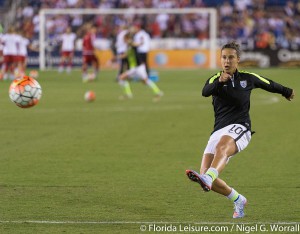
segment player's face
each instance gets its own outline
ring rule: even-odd
[[[238,66],[239,60],[237,53],[235,49],[227,48],[226,48],[221,51],[221,64],[224,72],[228,73],[229,74],[233,74],[236,70]]]
[[[90,31],[92,34],[96,34],[97,30],[97,28],[96,27],[92,27]]]
[[[125,35],[124,40],[126,44],[127,42],[127,44],[131,42],[132,41],[132,37],[128,34],[129,35]]]

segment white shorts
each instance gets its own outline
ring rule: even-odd
[[[142,64],[138,66],[130,69],[126,72],[129,77],[134,78],[139,78],[143,80],[146,80],[148,77],[146,69],[145,64]]]
[[[244,126],[240,124],[231,124],[213,133],[210,137],[207,145],[204,151],[204,154],[215,154],[216,147],[220,140],[222,136],[227,135],[233,138],[235,141],[239,152],[246,148],[249,143],[251,139],[251,131],[249,130]]]

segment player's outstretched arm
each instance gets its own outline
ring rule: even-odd
[[[294,97],[295,94],[293,89],[286,87],[278,83],[254,73],[248,73],[252,75],[251,77],[254,84],[254,88],[260,88],[265,90],[269,92],[282,94],[287,100],[291,101]]]

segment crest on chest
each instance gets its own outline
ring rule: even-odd
[[[240,85],[242,88],[246,88],[247,86],[247,80],[242,80],[244,81],[240,81]]]

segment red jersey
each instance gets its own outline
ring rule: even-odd
[[[83,41],[83,55],[93,55],[94,53],[94,41],[96,37],[97,36],[93,33],[88,33],[84,36]]]

